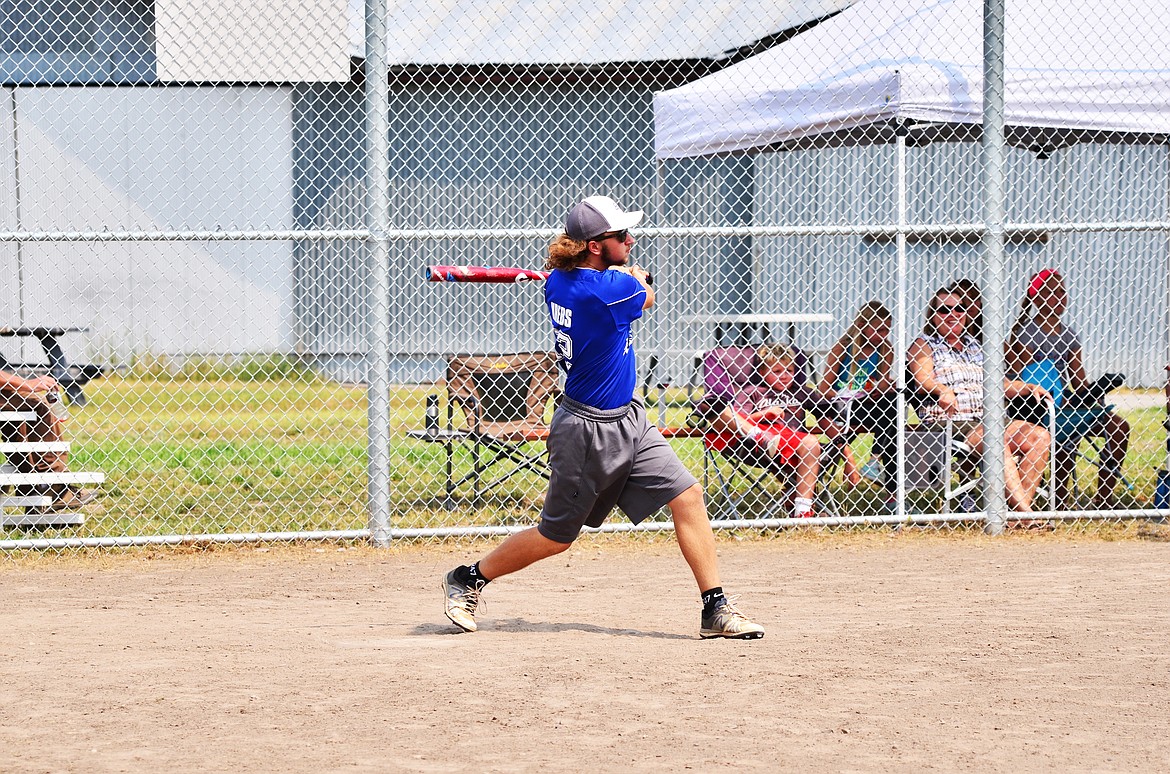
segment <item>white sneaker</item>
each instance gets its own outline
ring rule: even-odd
[[[764,637],[765,631],[762,626],[750,620],[735,607],[732,600],[725,599],[714,610],[710,616],[702,616],[700,638],[758,639]]]
[[[445,613],[449,620],[467,632],[473,632],[477,630],[477,626],[474,615],[479,602],[481,590],[459,583],[454,577],[454,569],[445,576],[443,584],[445,595]]]

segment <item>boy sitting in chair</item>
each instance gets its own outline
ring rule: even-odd
[[[712,447],[729,457],[756,467],[780,470],[791,468],[795,474],[793,509],[793,517],[814,517],[813,499],[820,466],[822,448],[819,439],[806,428],[805,413],[810,411],[818,421],[818,428],[837,445],[847,440],[833,420],[837,412],[831,401],[796,379],[797,356],[790,346],[779,344],[764,344],[756,351],[757,378],[753,383],[741,386],[723,400],[709,401],[710,430],[718,434],[712,442]]]

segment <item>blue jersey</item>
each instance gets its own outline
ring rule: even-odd
[[[640,317],[647,297],[645,288],[633,277],[622,271],[599,271],[585,266],[570,270],[554,270],[546,280],[544,289],[546,304],[554,328],[555,346],[561,367],[566,375],[565,394],[574,400],[599,409],[613,409],[630,403],[636,384],[636,360],[632,345],[632,322]]]

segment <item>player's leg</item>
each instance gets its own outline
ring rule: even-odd
[[[444,577],[445,611],[447,618],[466,631],[475,631],[477,627],[474,617],[483,588],[492,580],[517,571],[569,548],[587,521],[596,516],[602,519],[613,506],[616,493],[606,494],[610,484],[605,476],[611,475],[600,462],[605,459],[603,450],[593,450],[595,435],[591,420],[566,410],[563,403],[554,415],[548,440],[550,480],[539,525],[512,535],[477,563],[455,567]],[[592,497],[582,496],[586,492],[600,492],[604,494]]]
[[[481,560],[471,565],[463,565],[452,570],[445,576],[443,584],[446,599],[445,612],[449,620],[466,631],[475,631],[477,627],[474,616],[483,587],[489,581],[522,569],[538,561],[560,553],[569,548],[572,543],[554,541],[541,534],[538,528],[534,527],[510,536]]]
[[[701,617],[700,637],[705,638],[757,639],[764,637],[765,629],[741,613],[723,593],[719,574],[714,535],[706,509],[701,485],[696,483],[669,502],[677,539],[682,553],[699,587],[704,607]]]
[[[715,540],[706,509],[701,485],[696,483],[671,501],[669,505],[677,539],[684,558],[693,574],[701,592],[721,585],[717,564]]]
[[[571,542],[560,542],[544,536],[536,526],[510,536],[481,560],[478,564],[485,578],[494,579],[518,571],[536,562],[563,552],[571,546]]]
[[[670,509],[680,550],[698,585],[703,604],[700,634],[703,638],[718,637],[752,639],[763,637],[764,629],[739,612],[723,593],[718,568],[714,535],[705,505],[702,488],[695,476],[685,467],[661,433],[646,420],[644,410],[639,404],[634,409],[620,432],[634,443],[632,464],[616,503],[636,525],[665,506]]]

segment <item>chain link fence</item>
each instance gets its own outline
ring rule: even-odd
[[[591,15],[575,4],[515,2],[505,8],[327,0],[258,4],[172,0],[0,1],[0,344],[5,452],[2,548],[364,537],[378,542],[503,534],[537,521],[547,480],[543,438],[559,389],[540,281],[476,282],[478,266],[538,270],[572,203],[598,192],[645,213],[633,258],[652,273],[659,301],[636,328],[642,400],[704,486],[715,525],[727,528],[871,527],[1140,529],[1169,515],[1166,370],[1170,357],[1170,12],[1133,1],[999,4],[952,0],[681,3],[671,9],[634,0]],[[65,388],[68,418],[58,423],[36,379],[50,374]],[[794,518],[793,498],[812,486],[815,515]],[[728,435],[722,412],[736,411],[741,432]],[[798,448],[784,422],[816,439]],[[670,529],[666,513],[641,527]]]

